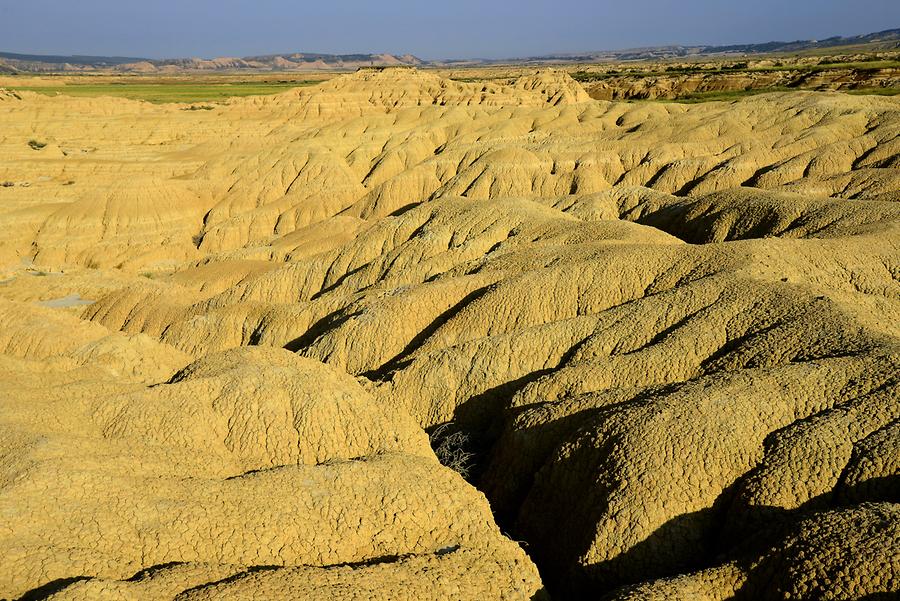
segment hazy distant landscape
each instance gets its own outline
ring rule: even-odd
[[[468,60],[424,61],[413,56],[294,54],[243,58],[149,60],[117,57],[54,57],[0,53],[0,83],[9,89],[78,96],[112,96],[149,101],[194,103],[220,101],[230,97],[271,94],[298,86],[313,85],[349,70],[413,65],[459,81],[511,82],[535,66],[550,65],[564,70],[581,83],[593,98],[603,100],[673,100],[692,102],[735,99],[751,94],[796,90],[835,90],[866,94],[894,95],[900,92],[900,29],[872,34],[815,41],[719,47],[669,47],[490,61]],[[2,79],[4,66],[10,79]]]
[[[880,52],[900,49],[900,28],[874,33],[847,37],[837,36],[823,40],[809,40],[721,46],[667,46],[595,52],[500,59],[480,59],[476,58],[424,60],[412,55],[370,54],[337,55],[314,53],[294,53],[236,58],[179,58],[159,59],[112,57],[28,55],[0,52],[0,68],[10,72],[33,73],[111,70],[132,73],[160,73],[184,71],[207,71],[262,70],[284,71],[323,70],[351,70],[362,67],[409,66],[429,66],[434,67],[492,65],[523,65],[636,61],[713,56],[768,54],[812,54],[823,51],[829,53]]]

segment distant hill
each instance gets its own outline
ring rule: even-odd
[[[788,42],[778,41],[755,44],[723,45],[698,45],[692,46],[674,45],[591,52],[572,54],[555,54],[516,59],[496,61],[476,61],[484,63],[592,63],[596,62],[652,60],[697,56],[732,54],[794,53],[821,49],[845,47],[860,47],[872,50],[888,50],[900,48],[900,29],[892,29],[879,32],[849,37],[836,36],[821,40],[801,40]],[[469,63],[473,61],[459,61]]]
[[[398,66],[415,66],[425,64],[422,60],[409,54],[401,56],[386,54],[359,54],[337,55],[317,53],[300,53],[278,54],[240,58],[224,57],[209,59],[195,58],[153,59],[130,57],[74,56],[30,55],[0,52],[0,72],[44,73],[55,72],[77,72],[107,70],[122,72],[159,73],[190,71],[221,71],[244,70],[275,71],[354,70],[361,67]]]
[[[835,36],[822,40],[811,40],[787,42],[772,42],[761,44],[718,46],[710,46],[704,47],[704,53],[757,53],[790,52],[866,44],[885,43],[894,47],[900,47],[900,29],[892,29],[863,35],[848,37]]]
[[[498,60],[477,59],[425,61],[412,55],[293,53],[240,57],[152,59],[131,57],[29,55],[0,52],[0,73],[35,73],[109,71],[140,73],[160,73],[226,71],[290,71],[353,70],[363,67],[413,66],[432,65],[436,66],[506,64],[579,63],[637,60],[648,60],[722,54],[754,54],[796,52],[843,47],[870,47],[874,50],[900,49],[900,29],[891,29],[880,32],[848,37],[835,36],[822,40],[776,41],[758,44],[687,46],[675,45],[570,54],[558,54]]]
[[[84,56],[76,55],[68,56],[20,54],[0,52],[0,59],[6,59],[11,61],[24,62],[36,62],[54,64],[67,63],[73,65],[78,65],[96,67],[119,65],[138,61],[147,60],[142,58],[126,57]]]

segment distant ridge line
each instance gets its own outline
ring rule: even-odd
[[[69,56],[26,54],[0,52],[0,72],[43,73],[62,71],[85,71],[111,69],[119,72],[158,73],[181,71],[214,71],[237,70],[273,71],[355,70],[361,67],[476,65],[546,63],[580,63],[629,60],[648,60],[724,54],[758,54],[800,51],[866,44],[880,44],[887,49],[900,48],[900,27],[867,34],[846,37],[834,36],[821,40],[776,41],[754,44],[710,45],[672,45],[605,51],[541,55],[528,57],[499,59],[452,59],[427,61],[410,54],[397,55],[370,53],[333,54],[309,52],[258,55],[239,58],[234,57],[153,59],[132,57],[76,55]]]

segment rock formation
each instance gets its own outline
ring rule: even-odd
[[[707,598],[871,598],[900,591],[898,436],[900,409],[900,100],[801,91],[698,105],[597,102],[563,72],[544,71],[504,84],[449,81],[422,70],[357,72],[282,95],[231,100],[204,111],[130,101],[0,94],[0,226],[0,597],[69,599],[356,598]],[[438,462],[436,430],[451,431],[471,465],[466,479]]]

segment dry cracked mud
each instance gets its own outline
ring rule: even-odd
[[[363,71],[276,96],[233,99],[207,110],[105,98],[51,97],[0,91],[0,454],[0,597],[12,599],[701,599],[880,599],[900,594],[900,99],[798,92],[692,105],[595,101],[563,72],[541,71],[508,84],[452,82],[422,70]],[[441,464],[451,440],[466,477]]]

